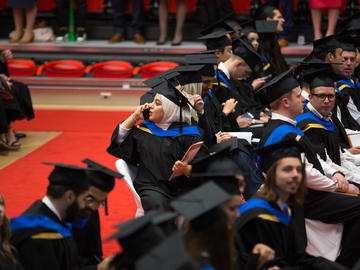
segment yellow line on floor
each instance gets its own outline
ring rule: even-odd
[[[9,154],[5,156],[0,156],[0,169],[2,169],[19,159],[27,155],[51,140],[62,133],[63,132],[57,132],[53,131],[49,132],[42,132],[26,131],[28,132],[24,132],[27,136],[24,138],[20,140],[21,144],[21,148],[19,150],[15,151],[9,151]],[[22,131],[17,131],[20,132]]]
[[[56,104],[35,104],[32,106],[36,109],[40,109],[59,110],[81,110],[102,111],[135,111],[136,107],[137,106],[127,106],[101,105],[76,105]]]

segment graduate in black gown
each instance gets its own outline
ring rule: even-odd
[[[77,219],[73,223],[72,233],[78,249],[81,260],[81,264],[85,266],[94,265],[98,264],[103,255],[102,248],[102,243],[100,229],[100,222],[99,211],[101,208],[105,208],[105,213],[107,216],[107,197],[113,189],[115,185],[115,178],[122,179],[122,175],[90,159],[86,159],[82,161],[87,164],[90,168],[94,169],[91,174],[87,174],[89,183],[89,188],[86,192],[86,196],[84,199],[84,203],[79,204],[79,211]]]
[[[73,222],[78,214],[79,207],[78,202],[85,200],[79,196],[89,188],[88,183],[87,174],[92,170],[86,168],[56,163],[47,163],[56,166],[49,177],[49,182],[46,195],[42,200],[35,201],[21,216],[11,219],[12,242],[18,251],[20,261],[23,265],[25,269],[57,269],[66,270],[81,269],[82,267],[76,244],[72,236],[71,229],[71,222]],[[92,266],[86,269],[103,269],[110,261],[105,261],[100,264]]]
[[[17,252],[14,246],[10,242],[11,235],[10,228],[10,221],[6,214],[5,209],[5,201],[1,193],[0,196],[0,251],[0,269],[5,270],[24,270],[17,258]]]
[[[187,103],[187,99],[175,88],[166,81],[164,83],[155,87],[148,96],[153,99],[152,103],[146,103],[138,107],[134,113],[123,122],[117,125],[113,133],[111,140],[111,145],[106,150],[111,154],[126,161],[131,164],[138,167],[138,172],[134,181],[134,186],[141,199],[144,210],[146,211],[157,208],[162,208],[172,197],[176,196],[190,188],[192,184],[183,177],[177,177],[169,181],[172,171],[172,167],[177,160],[181,160],[188,149],[193,144],[202,141],[201,135],[197,126],[190,126],[190,112]],[[193,105],[197,108],[199,104],[203,107],[203,103],[201,99]],[[148,120],[144,119],[144,112],[149,114]],[[135,125],[140,120],[144,120],[141,124]]]
[[[264,266],[263,268],[269,267],[275,265],[283,269],[345,269],[345,267],[327,260],[321,257],[315,257],[308,255],[305,251],[305,246],[304,241],[298,231],[297,226],[292,215],[292,206],[302,204],[306,192],[305,181],[305,167],[301,160],[300,152],[298,148],[295,144],[295,139],[290,141],[285,141],[262,148],[258,150],[261,156],[267,176],[263,188],[257,193],[256,197],[241,205],[239,209],[240,213],[240,217],[236,222],[236,242],[239,254],[239,262],[240,266],[244,266],[254,245],[260,242],[269,246],[275,250],[275,259]]]

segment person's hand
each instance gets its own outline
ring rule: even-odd
[[[4,63],[8,60],[13,58],[13,54],[12,54],[11,50],[7,49],[5,50],[3,50],[0,55],[0,60],[3,64]]]
[[[254,80],[253,81],[251,85],[252,85],[253,89],[253,90],[257,90],[259,87],[263,86],[266,82],[266,76],[263,77],[259,78],[258,78]]]
[[[173,173],[178,176],[179,175],[183,175],[183,174],[188,177],[189,177],[191,172],[192,166],[187,164],[186,162],[183,162],[179,160],[175,162],[172,169]]]
[[[252,122],[252,119],[250,118],[245,118],[242,116],[238,116],[236,119],[237,123],[240,128],[245,128],[250,126]]]
[[[223,141],[225,141],[231,138],[232,137],[229,133],[225,132],[223,132],[219,131],[219,132],[215,134],[217,143],[219,143]]]
[[[234,98],[231,98],[225,101],[227,102],[223,103],[222,102],[223,109],[224,110],[222,110],[225,115],[229,115],[231,113],[235,112],[235,108],[238,102],[237,100],[236,102]]]
[[[144,120],[144,116],[143,114],[144,110],[148,109],[150,108],[150,104],[148,103],[146,103],[142,105],[137,107],[137,108],[133,114],[131,116],[136,122],[140,120]]]
[[[349,188],[349,184],[348,182],[341,173],[336,172],[332,177],[332,179],[341,191],[343,191],[347,192]]]
[[[262,112],[260,112],[260,121],[264,123],[266,123],[270,120],[270,116],[269,116],[266,114]]]
[[[347,149],[351,154],[356,155],[360,154],[360,146],[355,146],[357,147],[352,147]]]
[[[347,192],[349,193],[358,194],[359,194],[359,188],[352,184],[349,184],[349,187]]]
[[[275,257],[275,251],[271,248],[266,245],[259,243],[255,245],[252,251],[253,254],[259,254],[258,263],[257,265],[259,270],[266,262],[273,260]]]
[[[204,113],[204,103],[200,95],[194,95],[193,97],[194,105],[195,109],[199,115],[205,114]]]
[[[97,266],[97,270],[110,270],[110,264],[112,260],[113,260],[115,255],[108,257],[101,261]]]

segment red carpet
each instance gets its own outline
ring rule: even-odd
[[[23,211],[35,200],[40,199],[44,196],[48,182],[47,178],[53,167],[41,164],[42,161],[60,162],[84,166],[80,161],[87,157],[96,161],[115,170],[114,162],[117,160],[107,153],[106,149],[109,143],[111,134],[117,123],[130,114],[126,112],[82,111],[58,110],[36,110],[36,119],[29,121],[19,121],[14,125],[14,129],[25,131],[63,131],[63,133],[28,155],[18,160],[0,171],[0,192],[4,195],[7,205],[6,209],[9,217],[17,216]],[[109,205],[109,216],[105,216],[101,209],[101,223],[103,240],[115,230],[111,227],[115,224],[133,217],[136,209],[133,198],[124,181],[120,180],[116,182],[115,188],[110,194],[108,199]],[[110,255],[118,249],[116,242],[112,241],[103,245],[105,255]]]

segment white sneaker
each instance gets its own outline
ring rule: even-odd
[[[76,37],[76,41],[79,43],[85,42],[87,38],[87,36],[86,32],[81,32],[77,34]]]
[[[59,43],[63,42],[68,41],[68,33],[64,33],[62,36],[61,34],[58,36],[56,36],[55,40],[58,44]]]

